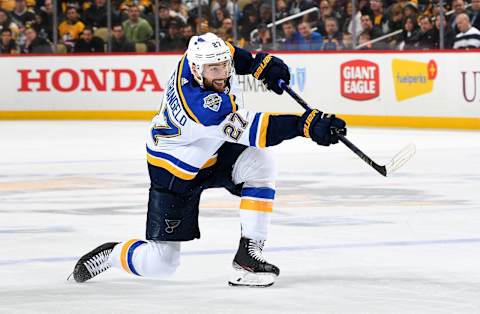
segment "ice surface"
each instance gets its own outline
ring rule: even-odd
[[[412,140],[417,146],[417,155],[391,177],[382,177],[341,144],[328,148],[319,147],[304,139],[287,142],[274,149],[278,158],[279,174],[276,203],[265,256],[281,268],[281,275],[274,286],[265,289],[233,288],[227,286],[231,263],[239,238],[238,209],[239,200],[222,190],[210,190],[203,195],[200,221],[203,239],[183,244],[182,264],[171,280],[154,280],[130,276],[118,270],[110,270],[83,285],[65,281],[78,257],[101,243],[143,237],[148,189],[144,143],[148,122],[2,122],[0,126],[0,237],[2,245],[0,256],[0,313],[480,313],[480,133],[414,130],[351,129],[348,138],[378,162],[384,164],[401,148]]]

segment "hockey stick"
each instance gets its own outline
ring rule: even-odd
[[[382,175],[386,177],[399,168],[405,164],[408,160],[412,158],[416,151],[415,145],[412,143],[409,144],[400,151],[385,165],[380,165],[373,161],[369,156],[364,153],[344,136],[343,134],[337,134],[339,140],[344,144],[365,162],[374,169]],[[294,99],[306,110],[311,110],[310,106],[294,91],[282,80],[279,80],[278,85],[285,91]]]

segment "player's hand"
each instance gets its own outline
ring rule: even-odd
[[[278,86],[278,80],[283,79],[288,86],[290,82],[290,73],[288,67],[281,59],[266,53],[261,53],[257,53],[252,65],[252,74],[256,79],[261,80],[265,85],[268,90],[271,90],[280,95],[283,93],[283,89]]]
[[[310,138],[318,144],[323,146],[327,146],[338,143],[338,134],[346,135],[346,125],[345,121],[337,117],[333,114],[329,114],[323,113],[315,109],[306,111],[302,116],[299,125],[299,130],[305,137]]]

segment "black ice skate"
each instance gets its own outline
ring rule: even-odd
[[[114,247],[119,242],[110,242],[102,245],[96,248],[90,252],[81,257],[75,266],[73,273],[73,277],[76,282],[81,283],[86,281],[92,278],[110,268],[110,264],[108,263],[108,259]]]
[[[232,264],[234,269],[234,273],[232,277],[229,281],[229,285],[234,286],[266,287],[273,285],[280,272],[279,268],[267,262],[262,255],[263,245],[264,247],[264,241],[258,241],[241,237],[239,247]]]

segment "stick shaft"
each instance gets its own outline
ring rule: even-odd
[[[351,150],[358,156],[366,163],[373,168],[382,175],[385,176],[387,175],[385,166],[381,166],[375,163],[369,156],[364,153],[355,145],[350,141],[342,134],[337,134],[339,140]],[[305,110],[311,110],[310,106],[294,91],[282,80],[279,81],[279,86],[301,105]]]

